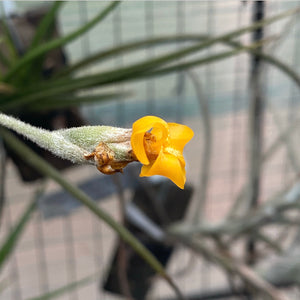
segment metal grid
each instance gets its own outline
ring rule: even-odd
[[[111,253],[115,243],[115,235],[103,224],[90,215],[84,208],[79,206],[55,217],[45,218],[42,208],[36,212],[0,278],[9,280],[9,285],[1,295],[1,299],[27,299],[52,290],[65,284],[101,270],[97,280],[58,299],[119,299],[99,289],[99,283],[108,267]],[[209,108],[212,124],[212,142],[210,182],[202,216],[215,222],[221,219],[246,178],[247,165],[246,158],[247,136],[247,109],[250,99],[248,86],[250,63],[246,53],[232,58],[194,70],[201,83],[201,95],[209,100]],[[211,1],[191,2],[125,2],[100,26],[68,47],[68,53],[71,61],[87,55],[99,47],[120,44],[133,38],[157,36],[162,33],[184,33],[199,32],[215,35],[251,23],[252,4],[240,1],[216,2]],[[132,99],[84,108],[83,113],[92,123],[99,122],[117,125],[128,125],[143,114],[155,114],[185,123],[193,128],[196,134],[187,151],[188,180],[195,188],[193,200],[196,201],[199,194],[199,177],[202,162],[201,155],[205,141],[201,139],[202,121],[197,96],[189,77],[185,72],[131,84],[122,85],[123,89],[134,88],[137,92]],[[268,67],[265,84],[265,98],[282,112],[281,117],[286,124],[296,117],[300,91],[275,70]],[[227,285],[224,275],[219,270],[203,261],[198,261],[181,276],[174,276],[180,287],[186,293],[199,293],[203,290],[214,290]],[[35,189],[36,185],[24,185],[19,179],[14,168],[9,164],[6,187],[6,203],[4,217],[2,222],[1,239],[7,233]],[[261,199],[276,191],[279,186],[284,186],[294,175],[282,150],[268,165],[263,174]],[[62,32],[67,32],[81,23],[85,23],[102,4],[94,2],[68,2],[61,15]],[[300,71],[299,52],[299,23],[285,38],[277,54]],[[102,176],[89,167],[77,167],[65,172],[66,177],[78,184],[98,176],[102,181]],[[98,203],[118,219],[117,193],[112,178],[106,183],[111,186],[113,191],[101,199]],[[184,266],[189,264],[190,255],[182,249],[177,249],[168,266],[171,274],[177,274]],[[264,123],[264,146],[268,144],[276,134],[276,126],[267,112]],[[279,2],[274,1],[267,4],[266,15],[275,14],[291,6],[297,6],[298,1]],[[172,293],[164,283],[157,281],[149,297],[163,298]],[[106,65],[122,65],[133,59],[132,57],[119,57]],[[140,53],[141,57],[152,57],[160,50],[148,49]],[[51,182],[47,188],[46,196],[61,190]],[[268,28],[268,35],[275,31],[283,24]],[[125,185],[126,197],[130,197],[132,191]],[[211,54],[218,51],[220,46],[206,51]],[[251,37],[247,35],[240,40],[248,41]]]

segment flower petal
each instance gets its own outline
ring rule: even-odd
[[[161,151],[161,152],[157,158],[154,163],[147,165],[142,166],[140,177],[147,176],[157,175],[161,175],[167,177],[176,184],[179,188],[183,189],[186,179],[186,175],[184,165],[183,167],[178,158],[173,155]]]
[[[155,116],[146,116],[144,117],[143,117],[134,122],[132,127],[133,131],[134,132],[138,133],[139,132],[144,132],[144,133],[154,127],[154,124],[157,123],[163,124],[165,128],[168,128],[167,122],[160,118]]]
[[[169,127],[169,141],[170,145],[169,147],[173,148],[181,152],[183,151],[184,147],[192,138],[194,134],[193,130],[187,126],[175,123],[167,123]]]
[[[145,132],[134,133],[133,131],[131,138],[131,144],[133,151],[137,158],[142,164],[147,165],[150,163],[145,150],[144,143],[144,138]]]
[[[144,136],[146,132],[153,128],[157,128],[160,133],[158,137],[159,139],[167,137],[168,131],[168,126],[166,122],[162,119],[158,117],[152,116],[146,116],[141,118],[134,122],[132,128],[131,145],[134,152],[137,158],[142,164],[147,165],[150,163],[145,150],[144,143]]]
[[[167,124],[161,123],[155,122],[157,123],[154,123],[152,128],[151,133],[156,137],[157,141],[158,142],[162,142],[166,141],[169,135],[169,130]]]

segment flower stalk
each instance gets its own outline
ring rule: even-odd
[[[97,160],[89,156],[93,153],[100,143],[104,144],[109,151],[114,162],[128,162],[133,161],[133,156],[127,153],[131,150],[130,140],[131,134],[131,129],[118,128],[109,126],[85,126],[73,128],[50,131],[30,125],[11,116],[0,113],[0,124],[22,135],[46,150],[61,158],[66,159],[79,164],[92,164],[97,165]]]
[[[183,190],[186,179],[185,166],[185,161],[182,153],[185,145],[193,136],[193,131],[187,126],[174,123],[168,123],[160,118],[153,116],[146,116],[134,122],[132,129],[120,128],[108,126],[87,126],[51,131],[36,127],[21,121],[11,116],[0,113],[0,125],[4,126],[11,129],[27,138],[43,148],[51,152],[61,158],[69,160],[74,163],[85,164],[93,164],[103,173],[109,175],[118,172],[122,172],[124,167],[129,163],[135,161],[140,161],[143,165],[141,171],[140,176],[162,175],[167,177],[171,180],[179,187]]]

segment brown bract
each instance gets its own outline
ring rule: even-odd
[[[122,173],[124,168],[128,163],[136,160],[136,158],[132,150],[131,149],[128,153],[128,157],[133,159],[131,160],[121,161],[116,159],[115,154],[113,150],[109,148],[107,144],[103,142],[100,142],[93,152],[84,155],[85,159],[89,160],[93,158],[96,163],[96,166],[99,171],[107,175],[109,175],[120,172]]]

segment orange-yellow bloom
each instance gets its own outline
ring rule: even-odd
[[[184,125],[173,123],[166,123],[163,119],[153,116],[146,116],[134,122],[132,129],[131,143],[133,151],[139,161],[143,164],[140,175],[141,177],[145,176],[160,175],[166,176],[171,180],[179,187],[183,190],[186,179],[185,161],[182,153],[185,145],[193,136],[193,130]]]

